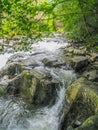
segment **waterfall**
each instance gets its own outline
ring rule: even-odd
[[[62,41],[58,41],[55,39],[51,39],[47,38],[40,41],[38,42],[33,45],[32,46],[32,54],[29,55],[34,55],[35,59],[35,61],[39,63],[39,66],[34,69],[38,70],[42,70],[42,68],[46,71],[47,71],[51,74],[53,78],[57,80],[61,83],[59,87],[61,88],[56,92],[58,93],[57,96],[55,104],[52,106],[47,106],[39,108],[33,108],[32,105],[30,110],[29,110],[26,103],[21,99],[12,97],[4,98],[5,97],[0,97],[0,130],[58,130],[59,128],[60,122],[63,114],[62,111],[65,95],[66,88],[76,77],[76,75],[73,70],[69,70],[62,67],[58,68],[52,67],[45,67],[41,62],[43,58],[53,59],[57,58],[55,59],[59,58],[60,54],[60,49],[66,46],[67,44]],[[6,62],[10,55],[11,54],[5,55],[0,55],[0,68],[4,66]],[[17,70],[18,71],[16,67],[16,72],[17,73],[18,73]],[[39,54],[38,56],[33,54]],[[1,65],[1,61],[3,61],[2,63]],[[42,55],[41,53],[42,51]]]

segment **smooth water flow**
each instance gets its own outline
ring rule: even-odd
[[[43,40],[38,42],[33,45],[32,46],[32,50],[30,50],[30,55],[32,55],[36,63],[37,61],[38,65],[38,66],[35,67],[36,70],[41,71],[46,71],[50,73],[54,79],[58,80],[58,81],[63,83],[61,84],[60,85],[60,89],[56,91],[58,91],[58,95],[56,99],[56,101],[54,105],[50,107],[49,106],[38,108],[29,107],[31,108],[29,110],[27,104],[22,101],[22,99],[11,97],[7,98],[0,97],[0,130],[57,130],[59,129],[60,121],[62,117],[63,114],[62,111],[64,99],[65,89],[66,91],[66,86],[72,82],[76,77],[75,72],[74,74],[73,70],[68,70],[62,67],[56,67],[58,68],[52,67],[45,67],[42,62],[42,59],[46,58],[54,60],[60,58],[60,49],[64,48],[67,44],[68,43],[65,43],[61,40],[51,39],[47,38],[49,39],[43,39]],[[6,54],[4,55],[0,55],[0,68],[4,66],[5,64],[5,63],[11,54]],[[29,57],[30,56],[26,57],[29,58]],[[1,62],[2,60],[2,64]]]

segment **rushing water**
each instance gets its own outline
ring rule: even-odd
[[[64,95],[66,88],[66,86],[72,82],[76,77],[76,76],[73,71],[74,70],[68,70],[63,67],[58,68],[50,67],[44,67],[44,66],[41,62],[42,59],[45,58],[52,59],[56,59],[60,57],[60,49],[61,49],[67,45],[67,43],[65,43],[61,40],[58,41],[57,39],[43,39],[43,40],[38,42],[33,45],[32,46],[32,50],[30,50],[32,54],[29,55],[34,55],[35,62],[39,62],[39,66],[34,68],[39,71],[40,71],[44,70],[50,73],[54,79],[58,80],[58,81],[62,82],[62,86],[61,84],[60,89],[58,92],[58,95],[56,101],[56,102],[53,106],[49,107],[48,106],[39,108],[36,108],[36,109],[32,107],[28,108],[27,104],[22,101],[22,99],[11,97],[3,98],[5,97],[0,97],[0,130],[58,130],[59,128],[60,121],[62,117],[63,114],[62,111],[64,99]],[[4,66],[7,60],[12,54],[3,54],[5,55],[0,55],[0,68]],[[26,57],[27,58],[30,56]]]
[[[5,65],[8,59],[12,54],[4,53],[6,54],[0,54],[0,69]]]

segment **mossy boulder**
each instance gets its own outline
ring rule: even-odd
[[[69,86],[66,91],[65,98],[65,104],[66,104],[64,109],[65,115],[62,122],[63,122],[62,125],[62,130],[64,130],[69,126],[71,125],[73,128],[77,127],[75,123],[77,121],[81,122],[82,123],[88,118],[93,115],[96,115],[98,112],[98,83],[96,82],[92,82],[88,80],[85,78],[82,77],[78,79]]]
[[[42,105],[49,105],[51,103],[55,102],[56,97],[57,93],[56,89],[59,87],[59,83],[58,81],[54,81],[50,75],[49,74],[45,74],[38,72],[34,70],[30,71],[24,71],[19,75],[12,79],[9,83],[7,89],[7,94],[18,96],[22,97],[22,98],[26,99],[34,104],[39,105],[39,104]]]

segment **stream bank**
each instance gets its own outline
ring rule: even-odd
[[[78,78],[72,84],[68,86],[66,91],[65,94],[65,104],[66,104],[64,108],[64,117],[62,120],[61,126],[61,130],[97,130],[98,128],[98,53],[96,52],[89,51],[83,46],[81,47],[71,46],[67,45],[69,46],[65,48],[63,56],[63,59],[68,62],[71,66],[71,67],[75,69],[75,70],[78,74]]]

